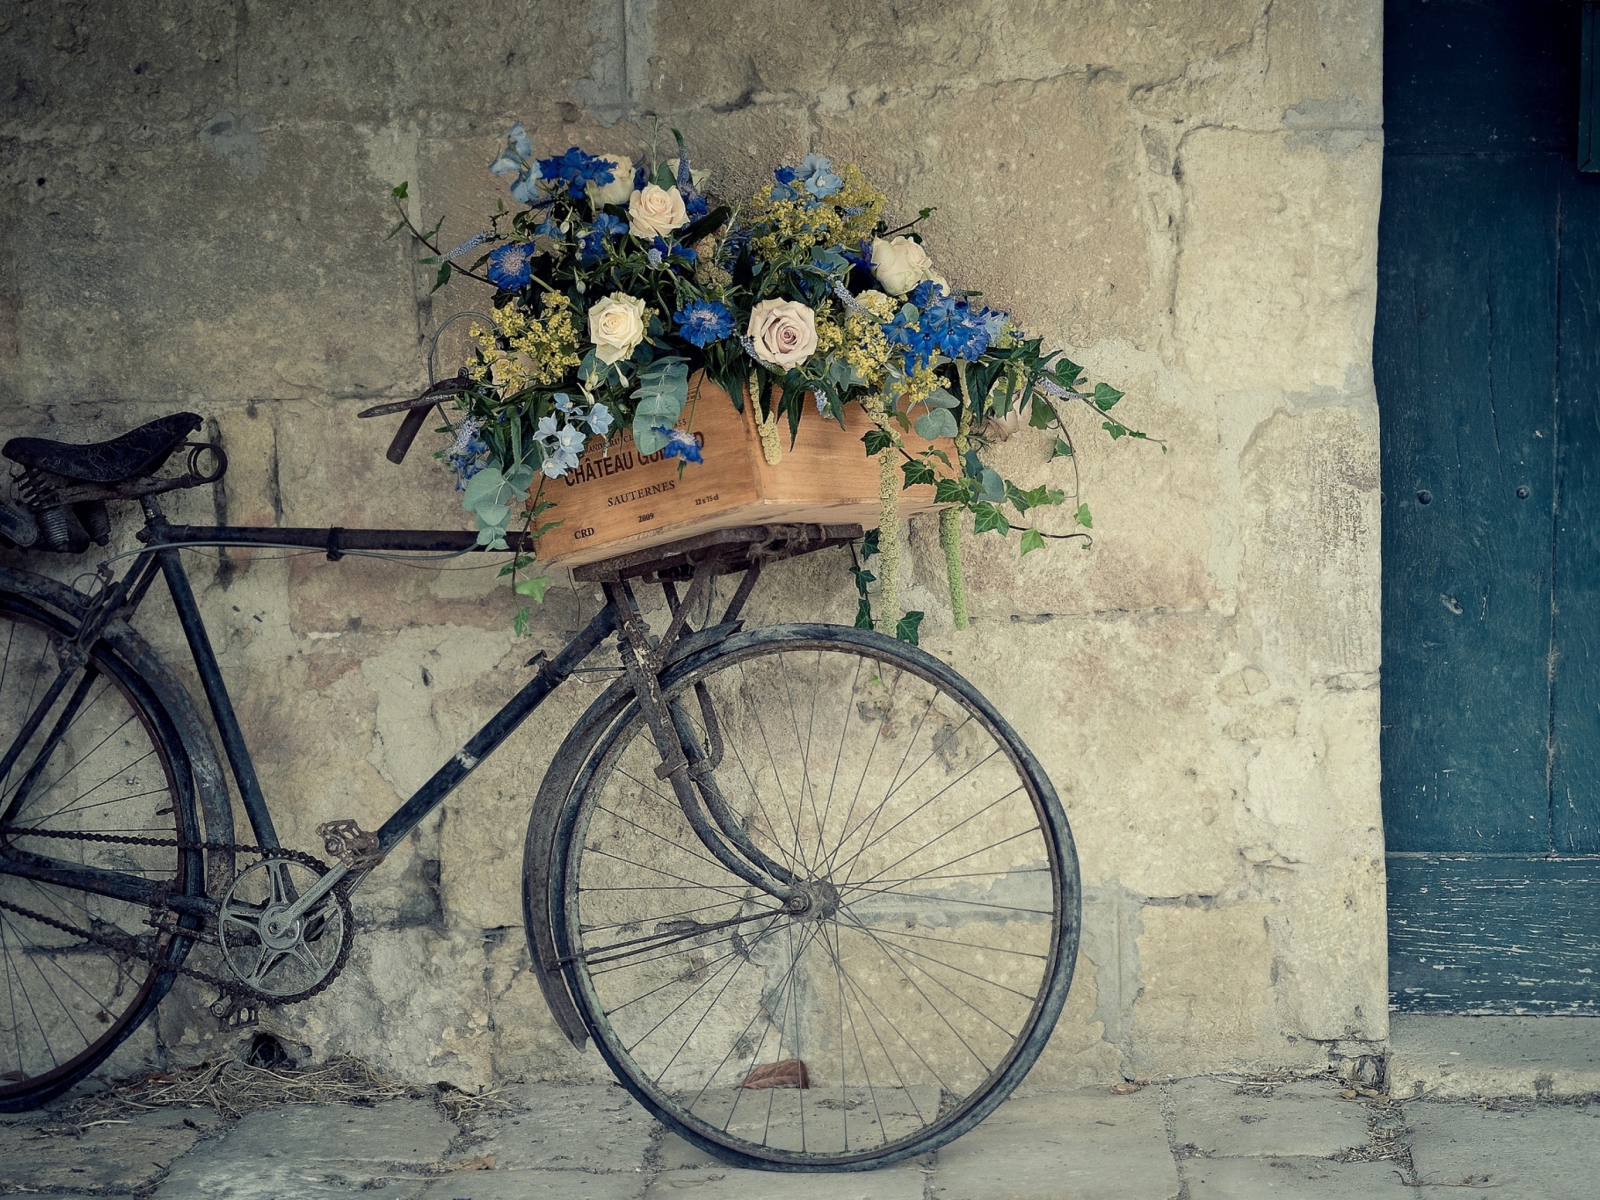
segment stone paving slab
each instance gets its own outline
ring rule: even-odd
[[[1415,1194],[1407,1185],[1397,1163],[1390,1161],[1351,1163],[1337,1163],[1315,1158],[1244,1157],[1246,1158],[1190,1159],[1182,1166],[1190,1200],[1250,1200],[1288,1198],[1311,1200],[1365,1200],[1388,1197],[1398,1200]]]
[[[826,1173],[790,1173],[743,1170],[729,1167],[704,1168],[666,1172],[657,1177],[645,1194],[645,1200],[667,1200],[674,1197],[691,1200],[923,1200],[926,1180],[924,1170],[914,1166],[898,1165],[871,1172]]]
[[[346,1104],[285,1106],[248,1113],[219,1139],[204,1146],[199,1153],[238,1159],[289,1159],[302,1163],[333,1162],[337,1163],[430,1164],[440,1161],[458,1130],[427,1100],[396,1100],[368,1107]]]
[[[1387,1070],[1391,1090],[1397,1099],[1474,1099],[1481,1096],[1564,1098],[1600,1093],[1600,1044],[1593,1017],[1486,1017],[1396,1014],[1391,1017],[1391,1048]]]
[[[430,1180],[424,1177],[375,1176],[362,1164],[309,1164],[280,1161],[264,1162],[258,1159],[223,1161],[207,1157],[181,1160],[154,1194],[154,1200],[328,1200],[339,1197],[359,1197],[363,1200],[419,1200]]]
[[[1406,1105],[1413,1159],[1419,1182],[1428,1185],[1458,1184],[1470,1177],[1499,1200],[1593,1200],[1600,1192],[1600,1105],[1536,1105],[1523,1112],[1491,1112],[1473,1105],[1423,1102]]]
[[[137,1115],[114,1124],[93,1125],[77,1136],[47,1132],[52,1126],[37,1119],[0,1126],[0,1186],[33,1190],[60,1189],[127,1193],[159,1177],[173,1162],[190,1150],[215,1120],[207,1111],[172,1110]],[[183,1124],[187,1116],[194,1125]]]
[[[421,1195],[421,1200],[636,1200],[644,1190],[647,1181],[642,1173],[594,1174],[569,1170],[497,1170],[462,1172],[433,1181]]]
[[[979,1127],[938,1152],[933,1191],[938,1200],[1056,1200],[1068,1196],[1108,1200],[1166,1200],[1179,1194],[1179,1181],[1166,1136],[1159,1088],[1151,1087],[1124,1097],[1101,1090],[1035,1096],[1007,1101]]]
[[[1222,1079],[1202,1078],[1181,1081],[1170,1086],[1175,1112],[1175,1136],[1178,1146],[1191,1146],[1200,1153],[1211,1157],[1239,1156],[1328,1157],[1368,1143],[1366,1109],[1359,1103],[1341,1099],[1331,1082],[1280,1086],[1271,1096],[1240,1094],[1237,1083]]]
[[[505,1096],[515,1108],[512,1112],[479,1120],[472,1129],[476,1137],[465,1153],[471,1156],[494,1154],[498,1170],[520,1170],[553,1168],[595,1171],[630,1171],[641,1166],[657,1123],[622,1087],[605,1084],[578,1085],[536,1084],[505,1092]]]

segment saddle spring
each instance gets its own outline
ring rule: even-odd
[[[42,535],[50,548],[59,551],[81,552],[91,541],[102,546],[109,542],[110,534],[109,512],[103,499],[71,504],[62,501],[58,487],[66,480],[34,467],[25,467],[14,476],[14,494],[34,515]]]

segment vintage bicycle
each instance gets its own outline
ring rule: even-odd
[[[334,816],[317,828],[329,861],[281,844],[183,563],[186,549],[235,546],[348,554],[458,554],[476,548],[473,533],[178,525],[163,516],[161,493],[215,483],[227,468],[221,447],[189,440],[202,420],[182,412],[92,446],[18,437],[2,449],[16,467],[15,503],[0,507],[0,531],[13,552],[82,554],[110,541],[109,501],[138,502],[140,548],[109,558],[72,587],[14,566],[0,567],[0,1112],[41,1105],[90,1073],[150,1015],[181,974],[204,980],[227,1003],[266,1007],[306,999],[335,981],[358,934],[349,898],[365,877],[578,669],[614,676],[563,740],[531,800],[521,889],[531,965],[559,1028],[581,1049],[590,1038],[620,1082],[667,1127],[732,1164],[787,1171],[873,1168],[939,1147],[976,1125],[1013,1090],[1041,1053],[1068,993],[1080,930],[1079,875],[1069,827],[1046,773],[1005,720],[973,686],[927,652],[871,631],[812,622],[744,629],[740,614],[766,564],[850,542],[860,527],[813,525],[730,528],[575,568],[574,578],[601,584],[605,604],[559,654],[533,656],[524,686],[375,832]],[[156,580],[163,581],[193,660],[210,720],[132,624]],[[669,615],[649,626],[635,588],[662,587]],[[236,842],[229,777],[254,841]],[[411,415],[390,453],[402,455],[420,422]],[[717,613],[718,579],[739,578]]]

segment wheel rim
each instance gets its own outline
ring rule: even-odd
[[[798,876],[809,906],[804,914],[776,913],[777,902],[730,874],[694,837],[667,786],[653,776],[657,756],[638,718],[613,728],[577,785],[561,930],[576,995],[603,1052],[645,1102],[701,1142],[760,1163],[831,1166],[891,1161],[954,1138],[998,1103],[1030,1065],[1060,1010],[1077,929],[1076,891],[1063,891],[1059,814],[991,709],[954,689],[948,671],[903,649],[792,642],[757,644],[707,664],[705,681],[724,746],[718,786],[758,848]],[[696,693],[678,688],[701,746],[709,742]]]
[[[118,952],[71,935],[12,908],[0,907],[0,1101],[46,1095],[92,1068],[146,1016],[163,976],[150,958],[171,964],[181,952],[174,938],[147,925],[148,907],[0,873],[0,900],[47,918],[114,938],[137,938],[136,952]],[[94,653],[86,670],[71,681],[21,756],[0,781],[0,813],[8,826],[67,832],[182,839],[185,811],[169,758],[126,667],[104,652]],[[0,754],[4,753],[58,668],[48,625],[35,616],[0,609]],[[17,835],[7,847],[134,875],[185,893],[189,879],[187,857],[173,847],[141,847]],[[37,773],[38,748],[76,695],[80,700],[63,737]]]

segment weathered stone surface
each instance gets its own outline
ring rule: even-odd
[[[303,1163],[320,1162],[422,1164],[440,1161],[457,1130],[429,1100],[396,1100],[365,1107],[353,1105],[290,1105],[247,1113],[224,1137],[206,1147],[207,1154],[244,1159],[286,1158]]]
[[[478,1121],[473,1129],[472,1155],[493,1155],[499,1168],[518,1170],[542,1168],[591,1171],[630,1171],[642,1165],[656,1122],[623,1088],[615,1084],[574,1085],[534,1084],[512,1090],[507,1098],[514,1111]]]
[[[1327,1158],[1368,1142],[1366,1111],[1360,1104],[1339,1098],[1332,1083],[1323,1082],[1303,1088],[1299,1095],[1284,1094],[1285,1088],[1270,1096],[1251,1094],[1229,1080],[1202,1078],[1181,1081],[1170,1086],[1175,1115],[1174,1134],[1177,1143],[1211,1157],[1265,1156]]]
[[[645,1180],[639,1173],[598,1175],[575,1171],[533,1170],[502,1170],[497,1167],[494,1171],[475,1171],[450,1176],[433,1182],[421,1193],[423,1200],[573,1200],[633,1200],[644,1192]]]
[[[292,1161],[226,1160],[203,1155],[181,1160],[154,1194],[155,1200],[312,1200],[344,1196],[370,1200],[417,1200],[428,1186],[427,1178],[373,1174],[366,1164],[334,1163],[306,1164]]]
[[[1158,1089],[1147,1089],[1126,1097],[1099,1090],[1043,1095],[1009,1101],[975,1130],[939,1152],[933,1195],[940,1200],[1042,1200],[1066,1194],[1092,1196],[1106,1200],[1166,1200],[1179,1194],[1179,1181],[1167,1145]]]
[[[655,1179],[644,1194],[650,1200],[691,1195],[709,1200],[742,1200],[753,1195],[772,1200],[922,1200],[926,1178],[922,1170],[914,1166],[895,1166],[868,1173],[820,1174],[794,1174],[738,1169],[719,1164],[715,1167],[667,1171]]]
[[[1594,1026],[1581,1017],[1473,1017],[1427,1014],[1397,1014],[1391,1018],[1391,1047],[1386,1070],[1390,1092],[1400,1098],[1471,1099],[1482,1097],[1511,1097],[1563,1099],[1600,1093],[1600,1046],[1596,1046]]]
[[[184,1110],[165,1110],[86,1128],[75,1136],[36,1119],[0,1126],[0,1184],[8,1190],[43,1191],[49,1189],[128,1192],[158,1178],[174,1160],[185,1154],[214,1123],[214,1119],[184,1125]]]
[[[1317,1158],[1287,1158],[1286,1157],[1191,1159],[1182,1166],[1191,1200],[1257,1200],[1261,1197],[1293,1197],[1308,1200],[1365,1200],[1373,1196],[1398,1198],[1411,1193],[1393,1161],[1339,1163]]]
[[[1536,1105],[1524,1111],[1487,1111],[1475,1105],[1421,1103],[1407,1106],[1412,1156],[1418,1180],[1426,1184],[1457,1184],[1504,1189],[1504,1194],[1555,1200],[1582,1200],[1593,1195],[1595,1179],[1600,1172],[1600,1106]]]

